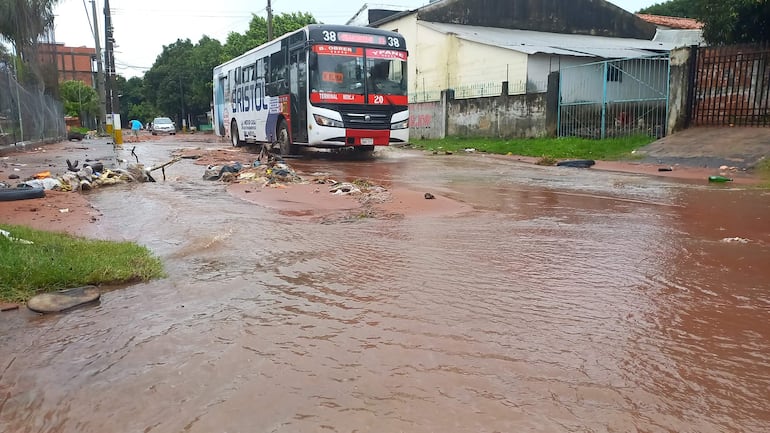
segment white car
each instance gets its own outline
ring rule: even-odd
[[[152,125],[151,131],[152,135],[165,134],[175,135],[176,131],[176,127],[171,119],[167,117],[158,117],[153,120]]]

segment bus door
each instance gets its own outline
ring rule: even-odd
[[[300,46],[299,48],[291,50],[289,54],[290,72],[289,70],[291,117],[291,129],[293,141],[300,142],[308,142],[307,121],[307,56],[305,46]]]
[[[221,72],[216,78],[215,84],[214,111],[214,123],[217,130],[217,135],[224,137],[225,135],[225,129],[224,124],[225,120],[224,116],[225,104],[225,90],[226,76]]]

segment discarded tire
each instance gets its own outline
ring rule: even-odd
[[[596,164],[594,160],[570,160],[568,161],[562,161],[555,164],[558,166],[570,167],[581,168],[588,168]]]
[[[45,192],[43,188],[5,188],[0,190],[0,201],[9,201],[29,199],[40,198],[45,197]]]

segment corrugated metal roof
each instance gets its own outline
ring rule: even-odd
[[[675,47],[679,47],[695,45],[703,46],[705,43],[701,30],[694,30],[688,29],[684,30],[672,29],[658,29],[653,40],[655,41],[668,43]]]
[[[438,23],[419,21],[418,23],[439,32],[456,35],[458,38],[530,54],[538,53],[584,57],[594,57],[611,59],[640,57],[654,55],[669,51],[674,48],[670,43],[660,41],[568,34],[549,33],[524,30],[508,29]]]

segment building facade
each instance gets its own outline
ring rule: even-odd
[[[49,43],[40,45],[37,52],[42,63],[56,64],[58,79],[59,82],[74,80],[81,81],[87,85],[93,87],[95,86],[96,76],[94,65],[96,60],[96,49],[84,46],[78,47],[69,47],[61,43]]]

